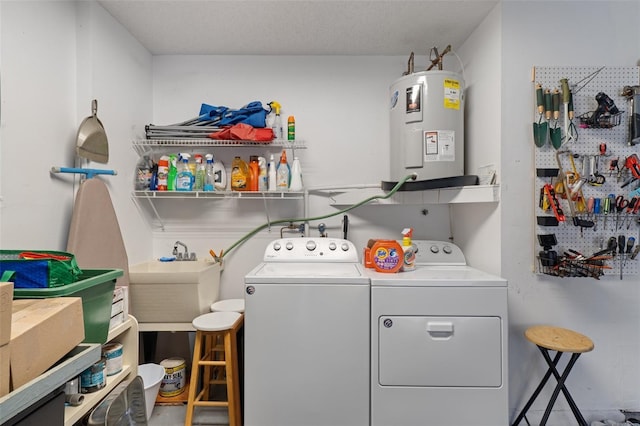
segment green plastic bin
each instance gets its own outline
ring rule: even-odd
[[[34,288],[14,289],[14,299],[31,299],[61,297],[82,297],[85,338],[83,342],[104,344],[107,340],[108,335],[113,295],[117,278],[123,275],[123,269],[83,269],[78,281],[55,288]]]

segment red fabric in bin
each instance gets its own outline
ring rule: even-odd
[[[243,123],[239,123],[208,135],[209,138],[219,140],[243,140],[261,142],[271,142],[274,138],[273,130],[270,128],[255,128],[249,125]]]

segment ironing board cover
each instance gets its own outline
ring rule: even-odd
[[[78,265],[84,269],[121,269],[125,272],[117,281],[116,286],[129,286],[128,258],[116,214],[107,188],[104,182],[98,178],[87,179],[81,184],[76,196],[69,232],[67,244],[67,251],[75,254]]]

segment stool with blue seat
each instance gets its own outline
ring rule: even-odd
[[[191,376],[185,422],[186,426],[192,426],[195,407],[227,407],[230,426],[241,426],[242,420],[239,372],[237,348],[237,335],[243,324],[244,314],[236,312],[212,312],[201,315],[193,320],[192,324],[196,330]],[[221,400],[213,399],[212,386],[220,385],[225,388],[226,398]]]
[[[518,425],[526,416],[527,411],[529,410],[549,379],[553,375],[557,381],[556,386],[549,401],[539,426],[545,426],[552,409],[561,390],[565,397],[579,425],[584,426],[588,425],[569,392],[565,384],[567,378],[580,355],[593,350],[594,345],[591,339],[586,336],[572,330],[548,325],[537,325],[528,328],[525,332],[525,337],[537,346],[548,365],[548,369],[540,383],[520,413],[512,424],[514,426]],[[571,354],[570,359],[561,374],[556,367],[564,353]],[[556,351],[555,357],[551,358],[550,351]]]

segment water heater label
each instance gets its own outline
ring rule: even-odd
[[[406,89],[406,96],[405,109],[406,113],[412,113],[421,111],[421,86],[422,85],[418,84],[413,86]]]
[[[455,161],[455,131],[447,130],[438,130],[436,131],[424,131],[424,162],[443,161]]]
[[[459,81],[451,79],[444,79],[444,108],[451,109],[460,110],[460,85]]]

